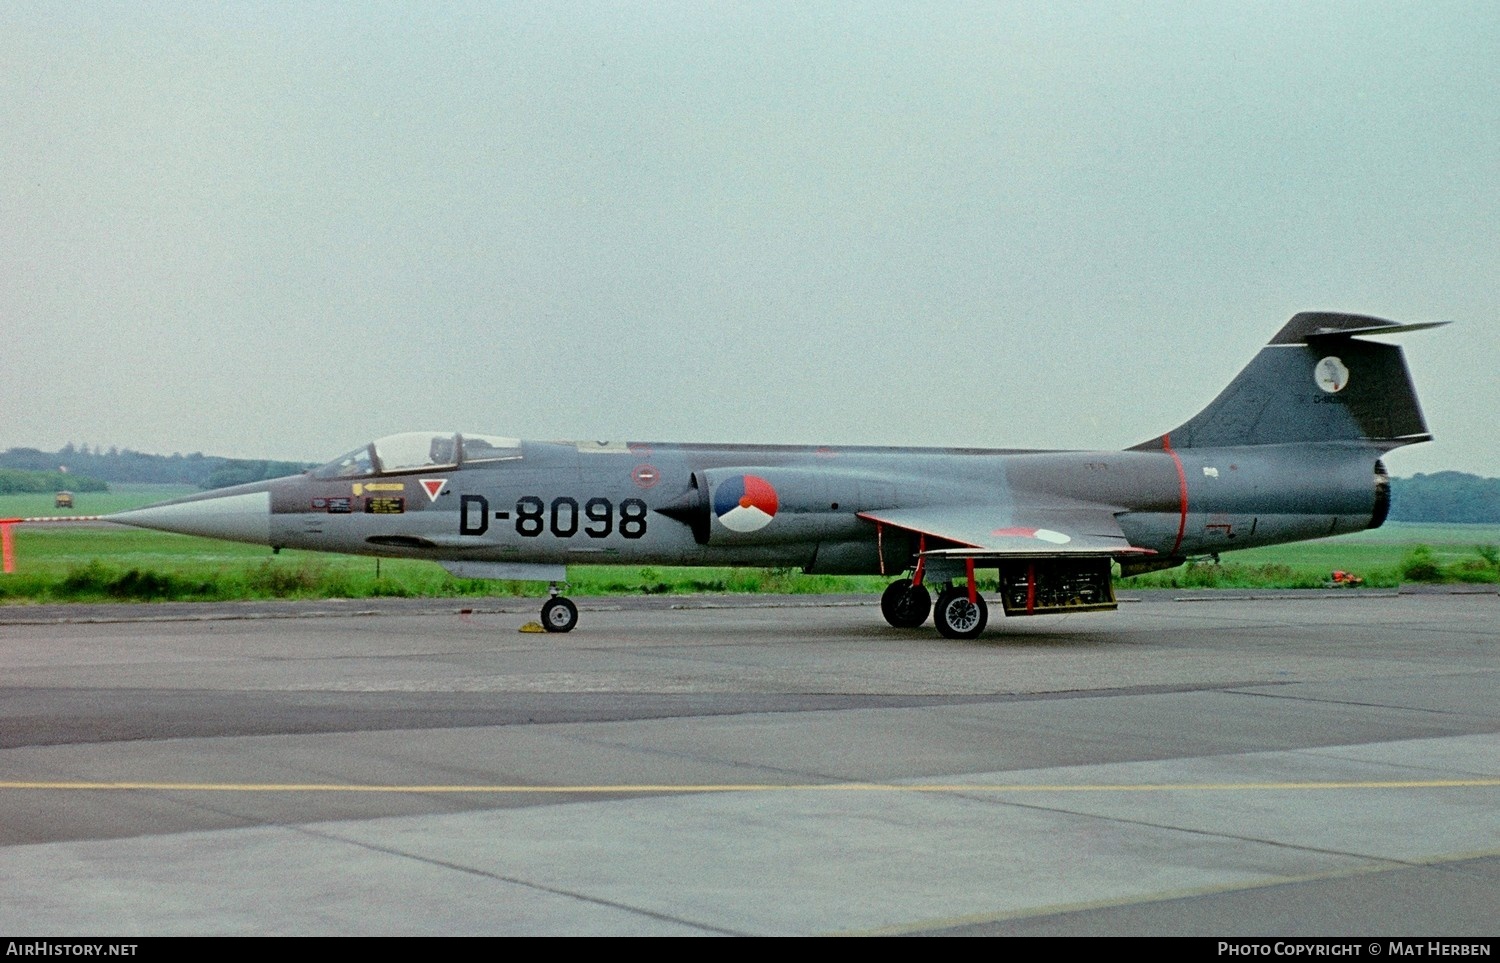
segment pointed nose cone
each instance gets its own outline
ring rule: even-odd
[[[221,494],[197,495],[105,516],[105,520],[138,527],[177,533],[259,544],[269,544],[270,492],[264,485],[237,487]]]

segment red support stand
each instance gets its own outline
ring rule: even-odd
[[[13,537],[13,526],[22,520],[18,518],[11,518],[7,519],[0,519],[0,556],[3,556],[3,573],[8,574],[14,573],[15,567]]]

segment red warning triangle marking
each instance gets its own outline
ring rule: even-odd
[[[446,479],[442,478],[435,479],[421,479],[420,483],[429,496],[430,502],[434,502],[446,484]]]

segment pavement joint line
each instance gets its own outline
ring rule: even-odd
[[[0,626],[237,621],[389,616],[512,615],[534,611],[535,599],[522,598],[509,605],[472,606],[462,604],[463,599],[432,599],[428,606],[405,609],[365,608],[254,612],[179,612],[168,614],[124,613],[26,617],[0,609]],[[661,606],[667,610],[818,608],[855,607],[872,607],[878,603],[877,597],[857,600],[835,599],[821,600],[819,596],[810,595],[776,600],[716,601],[685,601]],[[583,612],[617,612],[629,610],[627,606],[619,604],[585,602],[582,607]],[[171,604],[202,604],[207,607],[233,603],[166,603]],[[295,606],[295,602],[270,602]]]
[[[824,935],[863,937],[911,935],[961,927],[1062,915],[1080,912],[1160,903],[1183,899],[1255,890],[1297,884],[1386,873],[1406,869],[1436,867],[1500,855],[1500,849],[1442,855],[1392,863],[1383,861],[1325,871],[1203,886],[1169,889],[1137,896],[1125,896],[1082,902],[1045,905],[1004,912],[969,914],[947,918],[938,918],[872,929],[836,932]],[[1371,857],[1350,857],[1365,861]]]
[[[1233,594],[1194,596],[1174,596],[1171,601],[1196,603],[1207,602],[1235,602],[1276,600],[1277,601],[1338,601],[1360,599],[1390,599],[1402,597],[1403,593],[1396,591],[1360,591],[1358,595],[1348,594],[1286,595]],[[1452,593],[1456,594],[1484,594],[1482,593]]]
[[[282,827],[310,837],[418,862],[536,891],[543,892],[594,905],[613,909],[707,932],[733,936],[750,935],[707,923],[693,921],[640,906],[588,894],[580,890],[570,890],[515,876],[508,875],[363,839],[315,829],[306,826]]]
[[[146,615],[92,616],[0,620],[0,625],[60,625],[83,624],[160,623],[226,621],[244,621],[416,615],[472,615],[515,614],[532,610],[529,606],[524,609],[472,609],[465,613],[453,612],[403,612],[368,609],[334,611],[318,610],[292,612],[238,613],[187,613],[172,615]],[[590,607],[589,611],[608,611],[608,609]]]
[[[1064,784],[972,784],[950,783],[908,784],[849,783],[813,784],[640,784],[547,786],[525,785],[377,785],[322,783],[216,783],[125,781],[0,781],[0,790],[25,791],[103,791],[284,792],[457,794],[664,794],[830,792],[859,792],[905,794],[975,793],[998,794],[1189,792],[1378,790],[1500,787],[1500,776],[1462,779],[1297,781],[1285,782]]]

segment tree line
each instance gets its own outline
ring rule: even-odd
[[[1447,523],[1500,523],[1500,479],[1453,471],[1445,471],[1428,474],[1419,473],[1409,478],[1392,478],[1390,520],[1404,522]]]
[[[207,456],[198,451],[188,455],[177,453],[167,456],[143,453],[128,449],[79,446],[69,443],[54,453],[32,448],[12,448],[0,453],[0,469],[57,475],[61,482],[52,488],[0,489],[0,491],[95,490],[81,486],[79,479],[115,483],[176,484],[212,489],[299,473],[314,466],[310,463]]]
[[[47,493],[62,491],[87,492],[108,491],[107,483],[98,479],[52,471],[32,471],[0,468],[0,494]]]

